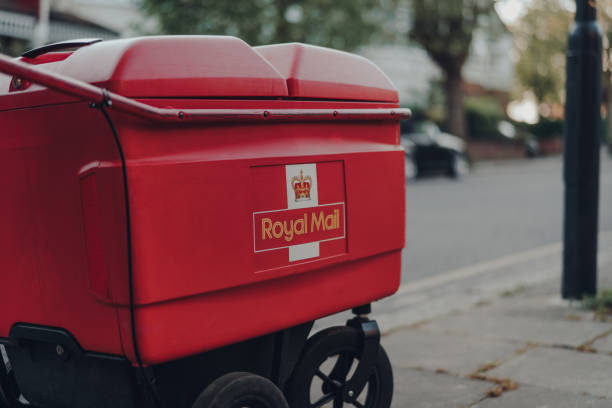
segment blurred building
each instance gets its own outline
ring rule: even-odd
[[[121,37],[129,37],[156,30],[155,23],[151,18],[146,17],[140,8],[140,0],[52,0],[55,4],[56,9],[72,13],[74,15],[92,22],[115,32]]]
[[[49,43],[79,38],[98,38],[107,39],[133,35],[147,23],[139,8],[136,0],[0,0],[0,52],[16,55],[22,53],[25,49]]]
[[[509,101],[509,94],[513,86],[515,75],[515,62],[513,56],[513,36],[495,12],[491,16],[481,19],[481,27],[474,32],[470,55],[463,68],[463,75],[466,94],[470,96],[484,96],[495,97],[504,107]],[[402,105],[406,106],[426,108],[430,104],[435,85],[443,80],[443,73],[419,45],[400,40],[394,44],[362,47],[359,53],[372,60],[386,73],[398,88]],[[407,38],[408,25],[398,38]]]

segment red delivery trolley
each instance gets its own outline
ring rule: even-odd
[[[77,40],[37,48],[16,59],[0,56],[0,261],[0,406],[73,407],[164,407],[179,408],[347,406],[389,408],[393,389],[390,363],[380,344],[377,323],[367,318],[371,302],[393,294],[399,286],[405,219],[404,153],[399,144],[399,119],[409,116],[409,110],[399,108],[397,92],[385,75],[372,63],[357,55],[301,44],[285,44],[251,48],[236,37],[170,36],[107,41]],[[315,319],[351,309],[357,315],[344,326],[329,328],[309,337]]]

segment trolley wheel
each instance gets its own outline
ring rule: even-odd
[[[220,377],[211,383],[200,395],[194,404],[192,408],[289,408],[284,396],[278,387],[268,379],[254,374],[243,372],[233,372]]]
[[[366,385],[359,395],[353,395],[345,390],[344,386],[354,373],[360,355],[362,338],[358,330],[352,327],[333,327],[320,332],[308,340],[301,358],[294,370],[292,377],[286,389],[287,398],[291,408],[311,408],[328,407],[339,408],[346,407],[369,408],[390,408],[393,390],[393,376],[390,362],[384,349],[380,346],[374,368]]]

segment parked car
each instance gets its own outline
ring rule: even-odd
[[[530,158],[534,158],[539,156],[543,153],[541,153],[540,145],[536,137],[532,135],[528,135],[525,139],[525,153],[526,157]]]
[[[442,132],[435,123],[427,121],[415,123],[406,120],[401,127],[401,143],[406,152],[405,169],[406,179],[411,180],[428,173],[444,173],[453,178],[459,178],[469,174],[470,164],[465,142],[459,138],[450,134]]]

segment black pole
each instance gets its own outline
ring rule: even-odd
[[[601,115],[602,35],[596,20],[596,0],[577,0],[576,22],[570,31],[567,58],[567,96],[564,135],[564,165],[565,199],[562,296],[567,299],[580,299],[586,295],[595,295],[597,291],[597,244],[598,222],[600,137]]]

